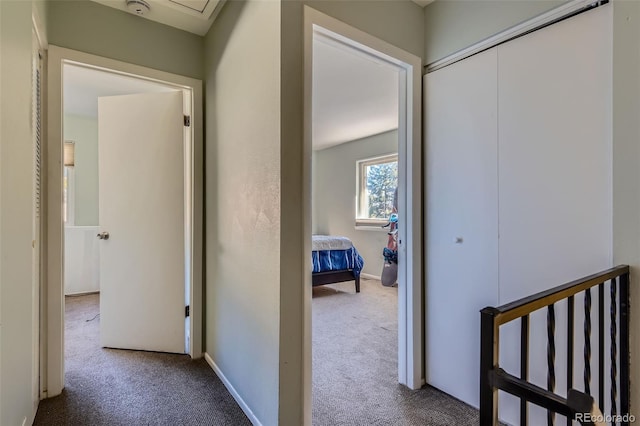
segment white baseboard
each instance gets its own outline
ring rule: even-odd
[[[213,360],[209,354],[205,351],[204,357],[207,362],[214,371],[215,373],[220,379],[248,418],[254,426],[262,426],[262,424],[255,415],[246,403],[238,393]]]
[[[101,292],[98,290],[92,290],[90,291],[85,291],[70,293],[65,293],[65,296],[72,296],[70,297],[77,296],[81,296],[94,294],[98,294]]]
[[[381,281],[381,277],[370,274],[365,273],[361,273],[360,276],[363,278],[368,279]]]

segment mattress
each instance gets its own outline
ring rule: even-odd
[[[354,246],[349,238],[340,236],[316,235],[312,235],[312,251],[327,250],[347,250]]]
[[[314,234],[313,239],[312,261],[313,267],[313,272],[324,272],[333,271],[352,270],[354,277],[359,276],[364,264],[363,258],[360,255],[349,239],[345,237],[323,236],[315,236]]]

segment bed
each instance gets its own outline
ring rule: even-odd
[[[313,266],[312,281],[312,286],[317,286],[334,283],[349,281],[354,281],[356,294],[360,292],[360,274],[364,264],[363,258],[362,258],[349,238],[340,236],[313,235],[312,240],[312,262]]]

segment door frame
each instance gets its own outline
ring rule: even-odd
[[[191,190],[187,192],[185,219],[186,235],[189,242],[190,259],[185,266],[190,271],[187,285],[190,299],[190,325],[189,356],[199,359],[202,355],[202,313],[203,197],[203,127],[202,82],[196,79],[56,46],[50,45],[48,55],[48,139],[46,145],[46,156],[47,172],[46,177],[47,213],[45,227],[47,240],[44,246],[47,254],[46,277],[46,322],[43,333],[47,338],[42,342],[46,356],[46,371],[42,372],[42,397],[50,397],[60,394],[64,387],[64,228],[61,206],[63,193],[62,179],[63,135],[63,65],[72,64],[156,82],[181,89],[191,95],[191,116],[190,149],[190,170],[186,176],[191,182]]]
[[[401,225],[399,229],[398,308],[398,382],[412,389],[419,389],[425,383],[424,376],[423,336],[424,332],[422,261],[422,189],[421,98],[422,60],[417,56],[309,7],[304,6],[304,150],[311,154],[312,116],[312,56],[314,34],[318,34],[335,42],[356,50],[377,60],[396,65],[400,70],[399,83],[398,162],[400,184],[398,190],[399,220]],[[305,306],[305,323],[311,324],[310,300]],[[305,164],[304,181],[311,181],[311,164]],[[311,348],[311,333],[307,331],[304,344]],[[304,199],[309,203],[311,199],[310,188],[306,186]],[[309,235],[304,238],[312,239]]]

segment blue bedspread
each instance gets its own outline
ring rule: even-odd
[[[313,272],[339,271],[340,270],[352,269],[355,277],[359,276],[364,264],[363,259],[355,248],[353,247],[347,250],[326,250],[312,251]]]

